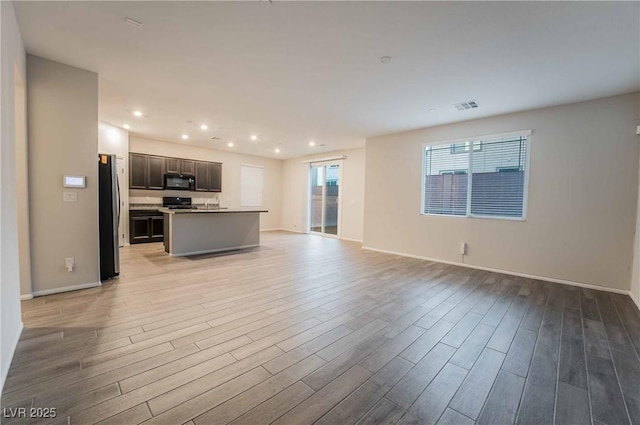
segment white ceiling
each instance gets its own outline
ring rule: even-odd
[[[17,2],[14,6],[28,53],[97,72],[100,76],[100,119],[119,126],[129,122],[134,135],[225,150],[229,141],[236,143],[232,150],[259,155],[286,158],[317,152],[362,146],[367,137],[434,125],[636,91],[640,89],[640,2],[278,2],[267,2]],[[481,108],[459,112],[450,104],[476,99]],[[125,16],[144,23],[140,29],[124,23]],[[146,114],[140,119],[131,115],[137,108]],[[393,56],[389,63],[380,63],[380,56]],[[210,125],[206,133],[199,129],[201,122]],[[186,143],[179,138],[185,132],[191,137]],[[259,137],[255,142],[248,137],[253,133]],[[318,146],[307,145],[313,139]]]

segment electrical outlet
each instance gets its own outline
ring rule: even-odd
[[[75,261],[74,257],[68,257],[66,258],[65,259],[65,267],[66,267],[68,272],[72,272],[75,266]]]

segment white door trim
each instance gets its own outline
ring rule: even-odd
[[[307,233],[317,235],[341,239],[342,229],[342,204],[341,200],[342,194],[343,179],[344,157],[340,157],[331,160],[311,161],[308,162],[307,183],[307,221],[306,225]],[[338,165],[339,169],[338,181],[339,185],[337,201],[337,234],[335,235],[314,231],[311,230],[311,205],[312,201],[311,176],[311,172],[312,168],[321,166],[325,168],[323,175],[325,182],[322,187],[322,221],[321,228],[325,229],[325,217],[326,211],[325,207],[326,197],[326,167],[331,165]]]

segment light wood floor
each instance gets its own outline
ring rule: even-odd
[[[104,424],[348,424],[573,424],[640,425],[640,313],[628,297],[361,250],[358,244],[328,238],[274,232],[263,234],[261,248],[229,254],[170,259],[159,244],[138,245],[122,249],[122,276],[104,287],[44,297],[23,302],[24,329],[2,397],[2,407],[56,407],[59,416],[51,420],[3,418],[3,423]]]

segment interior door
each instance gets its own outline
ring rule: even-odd
[[[310,167],[310,212],[309,216],[310,222],[310,232],[329,236],[340,237],[340,206],[339,201],[340,197],[341,165],[339,162],[324,162],[322,163],[312,163]]]

